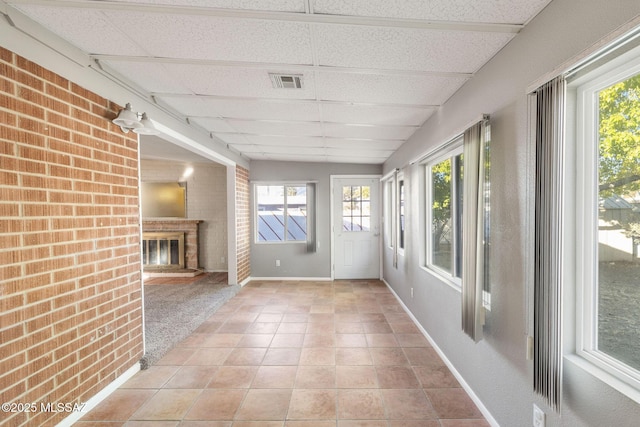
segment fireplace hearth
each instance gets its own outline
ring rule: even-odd
[[[155,276],[164,274],[173,276],[179,272],[185,272],[192,271],[198,274],[203,271],[199,269],[198,260],[198,224],[202,221],[196,220],[173,218],[148,218],[143,220],[142,247],[143,269],[145,273],[151,273]]]

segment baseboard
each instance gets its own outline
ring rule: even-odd
[[[330,277],[251,277],[250,280],[265,281],[331,281],[334,280]]]
[[[95,395],[85,403],[81,412],[74,412],[59,423],[58,423],[56,427],[66,427],[71,426],[78,421],[87,413],[94,408],[127,381],[140,370],[140,363],[136,362],[135,364],[115,380]]]
[[[438,346],[404,303],[385,279],[381,279],[399,302],[405,311],[417,327],[429,342],[438,355],[440,356],[451,372],[476,405],[491,426],[496,427],[500,427],[497,421],[493,417],[492,415],[461,375],[448,359],[443,351]]]

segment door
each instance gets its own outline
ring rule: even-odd
[[[333,178],[332,206],[334,279],[364,279],[380,277],[380,235],[379,212],[379,178]]]

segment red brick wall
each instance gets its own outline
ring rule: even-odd
[[[109,121],[116,115],[117,106],[61,77],[4,49],[0,49],[0,402],[76,403],[85,402],[135,364],[142,357],[142,321],[138,184],[138,145],[134,134],[125,135]],[[0,413],[0,425],[53,425],[70,414],[66,413]]]
[[[238,284],[250,276],[250,245],[251,241],[250,228],[250,201],[249,170],[236,165],[236,228],[237,250],[237,268]]]

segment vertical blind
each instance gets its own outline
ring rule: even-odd
[[[464,182],[463,230],[464,235],[462,253],[462,330],[476,342],[482,339],[482,328],[484,321],[483,294],[485,274],[484,238],[485,200],[485,145],[488,140],[488,116],[464,132],[463,165]]]
[[[561,398],[562,360],[561,335],[561,306],[562,284],[561,277],[562,235],[561,230],[563,190],[564,116],[566,84],[564,78],[558,77],[539,88],[536,92],[536,158],[535,203],[534,268],[534,325],[534,390],[546,399],[548,404],[555,410],[559,410]]]
[[[307,253],[315,253],[317,249],[316,228],[316,202],[317,198],[316,193],[316,183],[310,181],[306,186],[307,219],[306,217],[307,232],[306,249]]]

